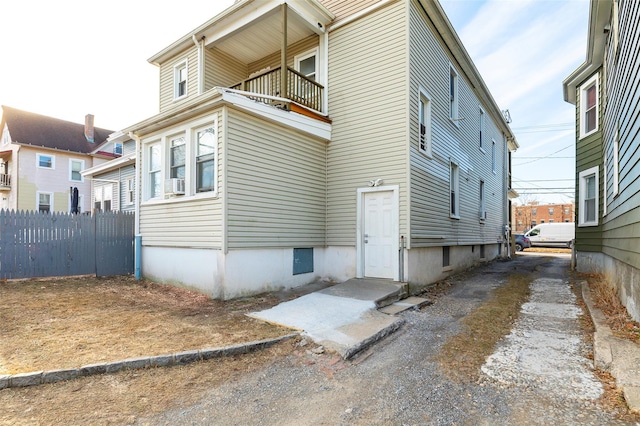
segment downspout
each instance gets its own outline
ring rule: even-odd
[[[508,141],[507,136],[503,134],[503,180],[505,189],[503,192],[503,209],[505,220],[505,234],[506,254],[507,258],[511,259],[511,231],[510,227],[511,223],[510,218],[509,198],[508,194],[509,190],[509,175],[508,152]]]
[[[134,223],[134,248],[135,258],[134,263],[135,279],[139,281],[142,277],[142,252],[141,254],[142,246],[141,242],[142,238],[140,232],[140,192],[141,184],[140,186],[141,178],[140,164],[141,156],[141,147],[140,138],[136,136],[133,132],[129,132],[129,137],[136,142],[135,182],[134,203],[135,218]]]
[[[198,95],[204,93],[203,76],[203,43],[197,40],[195,34],[193,34],[192,39],[196,47],[198,55],[197,77],[198,81]],[[204,36],[202,36],[202,40],[204,40]]]

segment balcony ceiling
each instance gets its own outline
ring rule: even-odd
[[[219,39],[208,45],[209,48],[214,47],[236,58],[245,64],[249,64],[280,50],[282,46],[282,19],[281,10],[277,8],[244,26],[223,38]],[[288,15],[288,31],[287,44],[290,45],[316,33],[307,22],[290,9]]]

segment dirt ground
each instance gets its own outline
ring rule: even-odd
[[[197,292],[128,277],[103,278],[80,277],[73,278],[8,282],[0,283],[0,342],[0,375],[54,369],[79,367],[93,363],[115,361],[133,357],[159,355],[188,350],[219,347],[280,336],[291,333],[290,329],[274,326],[246,317],[244,313],[273,306],[280,301],[271,294],[223,302],[213,300]]]

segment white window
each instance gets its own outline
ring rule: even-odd
[[[491,154],[492,168],[493,173],[495,174],[497,169],[496,168],[496,144],[495,140],[492,140]]]
[[[459,179],[459,168],[457,164],[452,161],[450,163],[450,217],[455,218],[459,218]]]
[[[616,128],[616,132],[613,143],[613,196],[617,195],[619,191],[619,142],[620,138],[619,129],[619,122]]]
[[[174,98],[177,99],[183,97],[187,95],[188,71],[187,64],[187,60],[178,64],[174,68]]]
[[[479,108],[479,147],[484,153],[484,139],[485,115],[485,111],[481,108]]]
[[[149,198],[155,198],[160,196],[162,188],[161,169],[162,162],[161,161],[161,148],[160,143],[156,143],[149,146],[148,149],[149,154],[148,157],[149,159],[148,163],[149,167],[148,172],[148,176],[149,190],[148,194]]]
[[[419,103],[419,150],[428,156],[431,156],[431,142],[432,138],[431,131],[431,98],[421,89],[419,95],[420,96]]]
[[[480,215],[480,219],[485,221],[486,217],[485,198],[485,182],[482,180],[480,180],[479,193],[479,197],[480,211],[479,209]]]
[[[316,81],[318,80],[318,49],[313,49],[313,50],[294,57],[294,66],[297,71],[311,80]]]
[[[77,182],[83,182],[83,178],[80,171],[84,170],[84,160],[80,160],[70,159],[69,163],[70,181]]]
[[[598,130],[599,121],[598,98],[598,94],[599,90],[598,85],[598,75],[596,74],[583,85],[580,90],[580,138],[586,137]]]
[[[597,166],[583,171],[579,173],[579,226],[598,226],[598,184],[599,180],[598,173],[598,168]]]
[[[458,90],[458,74],[452,66],[450,66],[449,80],[450,108],[450,112],[449,117],[458,125],[458,107],[459,102],[458,99],[459,95]]]
[[[37,192],[36,198],[37,202],[36,209],[40,212],[51,212],[53,203],[53,193],[43,192]]]
[[[40,168],[51,169],[55,169],[55,156],[47,154],[37,154],[37,167]]]
[[[216,176],[217,173],[215,165],[216,149],[216,140],[214,127],[209,127],[196,132],[196,156],[195,160],[196,166],[196,192],[206,192],[215,190]]]
[[[128,179],[126,183],[127,193],[126,197],[127,203],[128,205],[134,204],[135,200],[135,188],[134,179]]]
[[[185,177],[186,144],[186,138],[183,136],[179,136],[171,139],[170,144],[170,177],[184,179]]]
[[[113,210],[112,209],[113,187],[112,183],[107,185],[99,186],[95,188],[94,193],[94,211],[97,212],[104,211],[104,212]]]

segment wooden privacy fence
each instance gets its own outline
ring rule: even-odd
[[[106,276],[132,274],[134,270],[134,214],[123,212],[100,212],[95,214],[45,213],[34,211],[16,211],[0,210],[0,279],[7,279],[95,274],[97,276]]]

